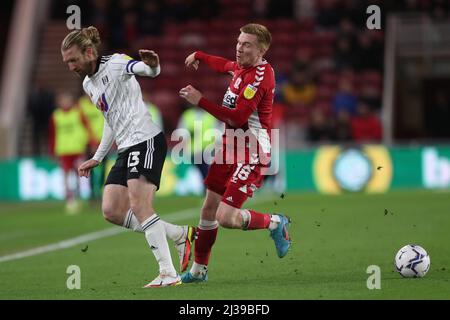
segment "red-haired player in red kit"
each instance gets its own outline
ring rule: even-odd
[[[214,70],[220,73],[229,73],[233,76],[221,106],[209,101],[200,92],[190,85],[180,90],[180,96],[193,105],[197,105],[210,113],[218,119],[226,123],[226,132],[223,137],[222,151],[216,152],[216,157],[209,170],[205,183],[207,190],[197,230],[197,239],[195,243],[195,260],[190,270],[182,275],[182,282],[187,283],[207,280],[207,268],[211,250],[217,235],[218,225],[227,228],[248,230],[269,229],[275,245],[278,256],[282,259],[287,253],[291,244],[287,229],[290,221],[285,215],[263,213],[241,208],[246,199],[253,196],[253,191],[260,187],[263,178],[264,160],[270,159],[272,110],[275,86],[275,78],[273,69],[263,57],[271,44],[271,35],[265,26],[258,24],[248,24],[241,28],[236,47],[236,62],[197,51],[186,57],[185,66],[198,69],[200,62],[204,62]],[[235,132],[239,128],[253,136],[258,146],[258,153],[253,153],[252,141],[242,145],[242,149],[236,147],[235,138],[229,136],[227,132]],[[223,159],[224,153],[226,157],[233,153],[233,161]]]

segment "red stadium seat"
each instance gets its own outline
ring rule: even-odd
[[[361,73],[359,77],[361,81],[362,82],[377,86],[380,86],[382,82],[382,77],[380,72],[378,71],[366,71],[362,73]]]
[[[331,116],[331,101],[329,100],[321,100],[323,101],[319,101],[314,104],[313,108],[316,109],[320,110],[322,113],[328,116]]]
[[[321,85],[336,86],[337,82],[338,82],[339,76],[336,72],[330,71],[326,72],[323,72],[321,73],[319,78],[319,82]]]
[[[300,46],[310,45],[314,45],[316,41],[316,37],[314,33],[309,31],[301,31],[296,34],[297,40]]]
[[[322,85],[318,87],[316,93],[318,101],[319,100],[328,100],[332,98],[336,91],[336,89],[334,86]]]

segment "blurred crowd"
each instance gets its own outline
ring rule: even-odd
[[[109,39],[106,49],[125,49],[130,47],[139,37],[146,36],[163,36],[165,25],[172,23],[183,23],[189,20],[194,19],[211,20],[220,14],[220,6],[218,0],[166,0],[162,1],[158,0],[149,1],[141,0],[95,0],[91,1],[85,0],[76,1],[68,0],[63,1],[54,1],[52,10],[54,18],[66,19],[65,9],[68,5],[77,4],[82,8],[83,20],[84,24],[96,26],[103,38]]]
[[[200,41],[212,25],[218,26],[221,21],[226,26],[253,21],[267,23],[274,39],[273,44],[267,55],[268,61],[273,65],[276,72],[277,84],[274,117],[275,126],[286,124],[288,138],[299,143],[358,142],[380,142],[383,134],[381,120],[384,43],[385,35],[383,29],[387,12],[395,11],[410,12],[427,12],[436,19],[448,19],[449,3],[443,0],[404,0],[400,1],[336,0],[169,0],[162,1],[152,0],[61,0],[53,1],[51,18],[55,20],[67,19],[66,9],[68,5],[77,4],[82,8],[82,26],[95,25],[101,32],[105,52],[136,53],[136,43],[150,37],[155,42],[171,39],[170,30],[183,31],[184,26],[194,26],[182,40],[187,41],[203,50],[208,50],[208,44]],[[54,98],[55,93],[47,89],[44,85],[36,84],[30,95],[29,108],[33,123],[34,133],[37,140],[35,154],[42,154],[39,138],[47,136],[48,123],[55,109],[59,107]],[[188,107],[177,100],[176,112],[162,104],[165,99],[152,101],[150,97],[148,103],[154,103],[156,109],[172,110],[162,114],[162,124],[168,133],[175,128],[184,110]],[[373,4],[380,6],[382,30],[369,30],[365,24],[369,16],[366,12],[367,7]],[[151,88],[152,93],[158,90],[157,81],[162,87],[165,83],[163,75],[161,80],[154,80],[156,86]],[[219,83],[217,97],[225,92],[226,86]],[[213,34],[209,41],[216,43],[222,35]],[[234,50],[235,42],[227,43],[228,49]],[[160,57],[165,61],[169,59],[163,52]],[[172,84],[177,74],[166,83]],[[172,43],[176,50],[179,43]],[[231,60],[234,56],[225,56]]]

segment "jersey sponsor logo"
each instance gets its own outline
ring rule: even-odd
[[[227,91],[224,96],[222,105],[229,108],[234,109],[235,107],[236,101],[237,99],[237,95],[230,90],[230,88],[228,88]]]
[[[98,109],[103,112],[107,112],[109,110],[109,106],[106,100],[106,97],[104,93],[103,93],[99,99],[98,98],[97,105],[96,103]]]
[[[244,91],[244,97],[248,100],[252,99],[255,95],[257,91],[257,88],[250,84],[248,84]]]

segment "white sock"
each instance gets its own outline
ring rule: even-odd
[[[205,275],[207,271],[207,266],[208,265],[198,264],[195,262],[194,262],[190,270],[190,273],[195,277],[199,278]]]
[[[185,231],[182,226],[174,225],[162,220],[159,221],[163,223],[167,236],[176,243],[185,238]],[[128,210],[128,211],[123,224],[123,227],[134,231],[143,233],[141,225],[134,214],[132,210]]]
[[[269,225],[269,230],[273,230],[277,228],[278,225],[281,221],[279,215],[274,215],[276,214],[272,215],[271,216],[271,221]]]
[[[146,239],[159,265],[160,274],[165,274],[173,276],[178,275],[174,267],[166,237],[166,234],[164,226],[160,221],[160,217],[155,214],[154,214],[142,223],[142,230],[144,230]]]
[[[185,230],[186,229],[181,226],[175,225],[162,220],[159,221],[163,224],[163,225],[165,229],[167,236],[177,244],[179,242],[185,238]]]
[[[142,227],[131,209],[128,211],[124,221],[123,226],[124,227],[133,231],[143,233]]]

